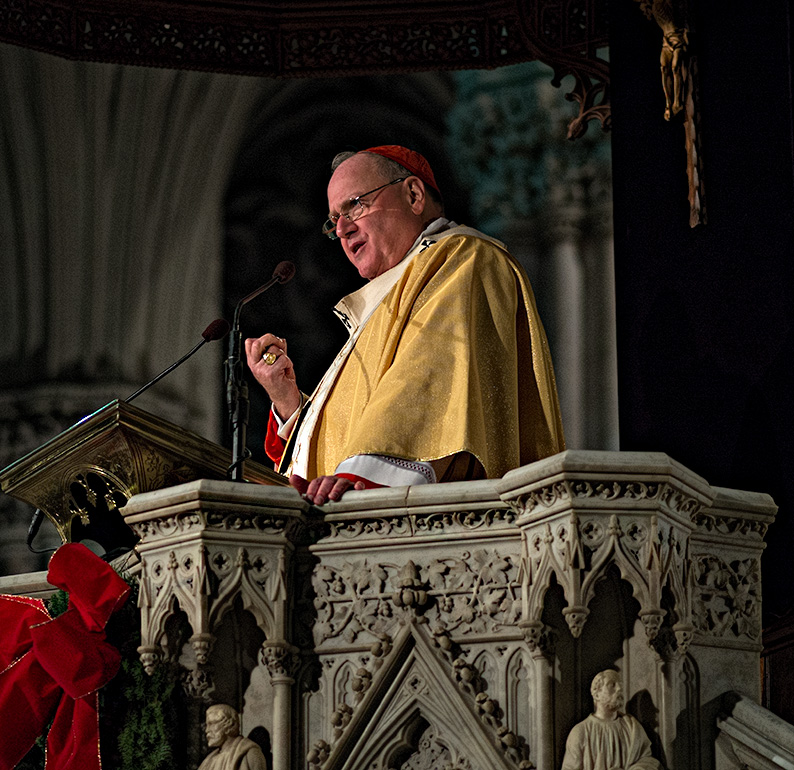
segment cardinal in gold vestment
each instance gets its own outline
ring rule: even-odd
[[[265,447],[293,485],[315,504],[338,499],[346,489],[497,477],[514,468],[564,450],[564,440],[550,351],[526,274],[498,240],[447,220],[433,172],[423,155],[399,146],[389,145],[337,156],[328,190],[329,218],[322,232],[341,243],[344,253],[369,283],[341,301],[335,310],[348,328],[350,338],[310,397],[298,390],[286,340],[270,333],[245,341],[249,367],[270,396],[273,404]]]
[[[373,312],[337,375],[312,435],[305,470],[308,478],[333,473],[341,462],[356,455],[380,455],[429,462],[465,453],[477,460],[472,474],[470,461],[449,465],[438,481],[478,475],[495,478],[516,467],[561,451],[564,445],[553,370],[545,334],[539,320],[532,291],[523,271],[499,243],[460,226],[428,238],[411,260],[395,285]]]

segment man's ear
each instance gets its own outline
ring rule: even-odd
[[[424,182],[417,177],[409,177],[407,186],[408,190],[409,202],[414,213],[418,215],[424,211],[427,201],[427,195]]]

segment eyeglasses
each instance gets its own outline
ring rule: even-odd
[[[350,222],[357,220],[363,213],[365,209],[365,205],[362,199],[368,196],[378,192],[390,186],[403,181],[409,177],[402,177],[393,180],[387,183],[354,198],[349,199],[346,211],[342,211],[338,214],[330,216],[323,225],[322,233],[330,239],[335,241],[338,237],[336,231],[337,224],[340,218],[343,217]]]

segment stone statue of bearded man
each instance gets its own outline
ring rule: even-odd
[[[199,770],[267,770],[267,762],[259,746],[254,742],[240,735],[240,720],[236,710],[226,704],[215,704],[207,709],[205,727],[208,745],[212,750],[199,766]]]
[[[631,715],[623,713],[624,699],[619,672],[606,669],[595,676],[591,685],[591,693],[594,704],[594,713],[573,727],[568,737],[562,770],[661,770],[661,764],[651,755],[651,744],[641,724]]]

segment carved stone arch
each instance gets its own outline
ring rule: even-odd
[[[169,614],[163,617],[160,625],[159,634],[156,638],[157,642],[161,647],[166,660],[173,661],[177,660],[182,649],[194,632],[188,616],[175,597],[172,597],[170,604],[171,608]]]
[[[624,534],[623,525],[617,516],[612,516],[608,526],[607,542],[599,548],[594,556],[592,564],[583,581],[581,592],[582,604],[588,607],[595,593],[596,584],[600,582],[611,568],[616,567],[620,572],[621,578],[629,584],[643,611],[658,609],[658,605],[651,606],[650,588],[647,575],[643,573],[636,558],[628,552],[623,540]]]
[[[239,548],[234,556],[232,567],[221,577],[219,586],[208,615],[207,628],[211,632],[219,626],[224,616],[233,607],[236,597],[240,597],[244,609],[249,611],[255,619],[258,627],[264,632],[266,640],[274,640],[280,638],[274,609],[265,593],[262,583],[256,580],[252,573],[261,572],[266,569],[272,572],[270,562],[258,556],[252,561],[246,548]],[[224,553],[224,558],[230,555]]]
[[[535,676],[535,671],[525,649],[519,647],[509,655],[505,668],[505,701],[506,713],[510,715],[510,722],[507,726],[515,733],[527,735],[531,746],[534,742],[531,727],[532,723],[532,694]]]
[[[543,613],[546,596],[553,583],[559,585],[566,599],[571,604],[566,587],[569,583],[570,569],[555,548],[555,536],[548,522],[543,529],[523,533],[522,540],[524,567],[522,571],[524,605],[522,614],[526,637],[531,649],[535,648],[540,641],[543,625],[541,618]]]
[[[631,585],[623,576],[617,566],[613,565],[604,571],[591,599],[591,615],[578,641],[582,650],[587,650],[587,655],[582,655],[581,679],[580,685],[583,701],[589,709],[589,688],[593,675],[606,668],[625,668],[627,657],[633,653],[630,643],[637,635],[641,606]],[[644,651],[648,648],[640,628],[640,643],[636,646]]]
[[[581,522],[578,515],[572,511],[570,516],[552,526],[547,523],[542,531],[538,530],[525,535],[526,590],[525,625],[528,629],[530,646],[536,645],[542,628],[541,619],[544,599],[554,577],[563,590],[567,605],[562,612],[573,635],[578,637],[590,613],[589,605],[595,595],[596,587],[610,569],[616,567],[631,586],[640,603],[643,613],[659,613],[659,605],[649,578],[642,569],[636,555],[629,551],[623,541],[624,534],[617,516],[613,515],[608,524],[599,520]]]
[[[419,750],[420,739],[431,726],[418,710],[403,723],[402,731],[395,734],[393,738],[394,748],[388,747],[382,752],[385,758],[384,767],[391,769],[401,768],[406,761]]]
[[[142,639],[147,640],[153,645],[166,649],[167,624],[170,618],[178,612],[183,613],[194,634],[200,634],[206,630],[198,620],[202,615],[202,604],[206,605],[201,587],[203,582],[202,567],[202,558],[196,559],[189,553],[178,554],[173,550],[162,554],[162,558],[156,559],[153,563],[150,577],[141,581],[139,599],[139,606],[149,610],[142,613]]]
[[[229,703],[242,713],[246,705],[245,696],[251,685],[254,672],[259,670],[259,652],[265,638],[264,632],[255,615],[244,604],[242,596],[238,596],[230,605],[224,615],[223,622],[213,630],[214,641],[207,661],[212,674],[213,688],[213,699],[217,702]],[[272,734],[272,715],[268,714],[265,718],[259,714],[260,723]],[[253,692],[248,693],[251,709],[246,718],[250,722],[252,718],[253,706]],[[262,679],[269,680],[265,675]]]
[[[701,686],[699,665],[691,655],[687,654],[681,656],[677,672],[680,682],[683,686],[678,690],[684,702],[669,706],[670,713],[678,712],[678,718],[668,728],[669,734],[676,736],[666,742],[665,748],[671,766],[691,767],[695,770],[700,770],[702,761],[700,749],[706,739],[702,732],[709,722],[707,716],[703,714],[704,705],[700,699]],[[665,721],[672,722],[672,718],[664,714]],[[714,709],[716,704],[708,704],[709,709]]]
[[[502,679],[500,675],[500,667],[492,652],[488,650],[482,650],[477,652],[471,663],[491,695],[495,698],[501,699],[504,691]]]
[[[350,720],[332,748],[322,770],[366,770],[390,767],[388,760],[396,758],[404,761],[418,725],[427,724],[450,746],[468,761],[472,770],[516,770],[522,758],[518,750],[506,748],[499,738],[504,733],[498,720],[478,716],[473,689],[456,681],[451,659],[436,647],[423,627],[411,624],[404,629],[394,644],[394,648],[373,677],[371,686],[354,711]]]
[[[427,770],[438,768],[456,768],[456,770],[472,770],[472,766],[459,747],[446,736],[440,733],[435,727],[424,720],[421,715],[417,715],[417,719],[406,736],[411,741],[390,756],[383,766],[389,770]]]
[[[609,668],[618,670],[624,676],[636,669],[654,669],[658,660],[655,652],[648,646],[640,619],[640,605],[630,584],[622,576],[615,564],[601,571],[601,578],[595,585],[589,606],[590,614],[578,637],[565,632],[565,625],[559,616],[563,613],[561,592],[550,592],[544,619],[547,624],[561,632],[554,648],[554,666],[556,679],[553,703],[554,747],[556,767],[562,762],[565,738],[572,727],[592,712],[591,683],[596,673]],[[634,694],[631,680],[625,683],[627,699]]]
[[[348,701],[352,700],[350,689],[351,683],[355,673],[356,667],[352,661],[344,661],[338,668],[335,673],[333,678],[332,695],[332,702],[328,704],[331,709],[337,708],[343,703],[351,705]]]

